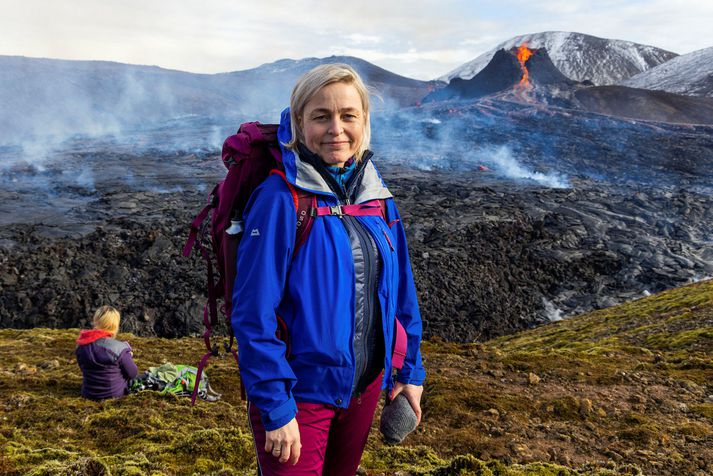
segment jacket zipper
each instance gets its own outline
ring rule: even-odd
[[[355,376],[353,380],[352,392],[356,391],[360,380],[364,373],[368,368],[369,359],[367,354],[369,341],[369,336],[366,331],[372,327],[374,316],[374,297],[373,293],[376,270],[374,266],[370,266],[365,270],[365,280],[364,285],[365,297],[363,313],[355,308],[355,327],[357,319],[357,312],[363,315],[362,325],[360,326],[361,334],[361,341],[360,352],[361,359],[359,367],[355,367]],[[350,229],[356,236],[363,254],[365,264],[375,262],[378,258],[372,245],[373,238],[365,234],[368,233],[360,223],[356,223],[357,217],[343,216],[343,222],[348,234]],[[355,348],[355,359],[357,354]]]
[[[372,151],[367,151],[358,164],[351,178],[343,188],[326,169],[319,159],[310,154],[304,154],[305,156],[327,183],[337,199],[338,204],[351,205],[351,196],[363,178],[363,171],[373,155]],[[368,233],[361,224],[355,224],[350,220],[356,220],[356,217],[344,216],[339,216],[348,235],[350,227],[355,233],[364,254],[365,262],[372,261],[375,250],[368,246],[369,237],[364,237],[363,233]],[[355,371],[352,381],[352,396],[359,382],[357,377],[361,377],[367,366],[368,362],[366,356],[368,344],[366,333],[362,331],[362,347],[364,351],[361,366],[364,370],[357,369],[357,354],[352,340],[352,348],[355,360]],[[365,319],[371,324],[374,297],[371,292],[374,270],[370,269],[366,273],[365,287],[367,292],[365,304],[368,312]],[[355,298],[354,336],[357,330],[356,326],[357,312]],[[371,238],[374,242],[378,254],[378,245],[375,238]],[[361,400],[360,392],[356,397]],[[362,328],[368,330],[368,324]]]

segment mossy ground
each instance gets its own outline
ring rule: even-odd
[[[400,447],[383,446],[374,427],[361,465],[369,474],[514,475],[712,474],[713,464],[713,282],[708,281],[482,344],[455,344],[438,341],[423,342],[423,355],[429,375],[423,400],[424,422]],[[207,368],[213,387],[224,395],[220,402],[191,405],[187,398],[163,397],[150,391],[98,404],[78,397],[82,377],[74,358],[76,330],[0,330],[0,404],[3,408],[0,423],[0,474],[69,475],[255,474],[254,454],[234,360],[214,357]],[[196,362],[201,355],[202,341],[190,338],[172,340],[119,335],[132,343],[137,363],[141,369],[168,361],[184,363]]]

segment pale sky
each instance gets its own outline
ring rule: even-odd
[[[713,45],[713,0],[422,0],[401,1],[377,0],[319,2],[306,0],[248,2],[240,0],[70,0],[0,0],[0,54],[66,59],[103,60],[149,65],[200,73],[213,73],[248,69],[280,59],[345,55],[357,56],[396,73],[419,79],[435,79],[513,36],[544,31],[570,31],[646,44],[682,54]]]

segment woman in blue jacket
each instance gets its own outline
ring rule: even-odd
[[[420,355],[421,322],[404,230],[394,201],[371,160],[368,91],[356,72],[346,64],[321,65],[305,74],[293,89],[290,108],[283,112],[278,134],[286,176],[271,175],[253,194],[245,210],[245,233],[238,251],[237,276],[234,288],[232,322],[239,345],[242,377],[248,394],[250,419],[262,474],[355,474],[367,437],[381,390],[386,389],[392,398],[401,393],[406,397],[420,422],[420,402],[425,374]],[[295,251],[297,209],[293,191],[298,188],[316,195],[318,208],[330,214],[315,217],[306,242]],[[392,353],[397,318],[407,333],[407,353],[402,369],[392,376]],[[385,214],[358,216],[344,212],[367,202],[385,204]],[[287,329],[287,338],[280,339],[276,334],[278,327]]]

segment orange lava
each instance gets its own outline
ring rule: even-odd
[[[527,43],[523,43],[517,50],[517,58],[520,63],[523,73],[522,79],[520,81],[519,85],[523,87],[527,87],[531,86],[529,82],[529,72],[525,64],[530,57],[534,54],[534,51],[527,47]]]

